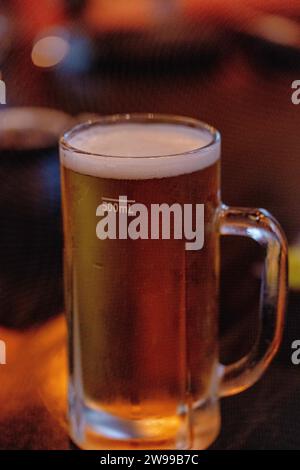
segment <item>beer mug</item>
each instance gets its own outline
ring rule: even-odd
[[[70,434],[76,445],[84,449],[205,449],[212,443],[220,429],[219,398],[240,392],[253,384],[264,372],[279,347],[282,334],[286,292],[287,245],[280,226],[266,210],[227,207],[220,200],[220,133],[208,125],[191,118],[151,114],[112,115],[77,126],[63,136],[60,145],[64,231],[65,298],[68,324],[69,346],[69,412]],[[219,247],[220,235],[234,235],[250,237],[264,247],[266,253],[261,290],[259,335],[252,350],[237,362],[226,366],[220,365],[218,330]]]
[[[41,322],[60,311],[62,307],[61,270],[61,243],[60,188],[58,148],[58,137],[73,124],[72,117],[59,110],[39,107],[0,107],[0,260],[0,325],[5,327],[23,329]]]

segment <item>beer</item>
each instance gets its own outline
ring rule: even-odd
[[[218,150],[214,148],[203,154],[194,150],[205,146],[209,137],[205,132],[176,124],[132,124],[120,123],[105,126],[95,125],[80,132],[70,139],[70,146],[78,150],[63,148],[61,153],[65,246],[65,295],[69,326],[71,393],[81,394],[80,398],[88,409],[97,410],[123,423],[148,423],[148,431],[135,428],[131,436],[128,430],[123,434],[133,441],[142,435],[162,441],[174,438],[182,420],[186,418],[189,408],[205,402],[209,395],[215,379],[218,354],[217,341],[217,309],[219,242],[216,212],[219,205],[219,167]],[[130,220],[130,203],[139,202],[149,208],[149,224],[151,206],[157,204],[204,205],[205,242],[201,250],[186,250],[185,239],[129,239],[99,239],[96,235],[97,222],[96,209],[104,200],[108,209],[118,213],[121,207],[118,202],[121,195],[128,197],[127,214]],[[154,426],[155,420],[159,420],[159,432]],[[108,430],[104,437],[111,438],[112,431]],[[183,415],[178,417],[179,408]]]
[[[286,290],[287,244],[279,224],[263,209],[231,208],[221,204],[219,171],[220,137],[216,130],[194,119],[149,114],[113,116],[76,127],[61,139],[61,163],[64,229],[65,293],[69,339],[69,417],[71,437],[78,446],[85,449],[204,449],[212,443],[220,429],[219,397],[240,392],[255,383],[267,367],[278,348],[282,332]],[[219,234],[246,236],[263,245],[266,253],[261,292],[259,334],[251,351],[238,362],[225,366],[219,364],[218,335]]]

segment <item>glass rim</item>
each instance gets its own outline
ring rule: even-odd
[[[217,129],[203,121],[190,117],[180,115],[153,113],[126,113],[122,114],[105,115],[76,125],[63,134],[59,141],[60,146],[63,150],[67,150],[77,154],[97,157],[130,159],[157,158],[173,157],[198,154],[220,143],[221,139],[220,133]],[[77,134],[94,126],[123,123],[130,123],[142,123],[173,124],[201,130],[206,132],[211,136],[211,140],[203,146],[177,153],[158,155],[124,156],[91,152],[78,148],[70,144],[70,139]]]

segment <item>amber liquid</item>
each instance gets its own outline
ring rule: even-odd
[[[194,173],[167,178],[142,180],[115,180],[83,175],[62,167],[62,178],[65,245],[64,253],[65,265],[65,293],[69,330],[69,357],[71,381],[75,389],[81,389],[81,398],[90,408],[99,409],[125,420],[160,420],[160,434],[163,439],[165,421],[167,434],[175,430],[180,410],[202,402],[210,395],[218,357],[217,325],[218,305],[219,245],[217,214],[219,204],[219,162]],[[119,199],[119,195],[126,195],[128,199],[145,204],[150,210],[150,204],[205,204],[205,234],[204,247],[197,251],[186,251],[185,240],[130,240],[99,240],[96,236],[96,209],[104,197]]]

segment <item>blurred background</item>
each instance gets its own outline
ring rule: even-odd
[[[172,113],[196,117],[217,127],[222,135],[222,199],[229,205],[266,207],[281,222],[291,247],[291,294],[286,336],[278,361],[289,363],[290,342],[300,336],[299,308],[300,304],[300,247],[300,107],[292,103],[292,82],[300,78],[300,0],[159,0],[8,0],[0,3],[0,71],[6,86],[6,105],[0,105],[0,322],[3,327],[21,330],[40,324],[63,311],[61,257],[62,247],[57,137],[73,123],[88,119],[91,115],[138,112]],[[222,357],[225,362],[238,357],[247,351],[256,333],[259,280],[263,253],[249,241],[228,239],[222,241],[221,328],[222,338]]]

